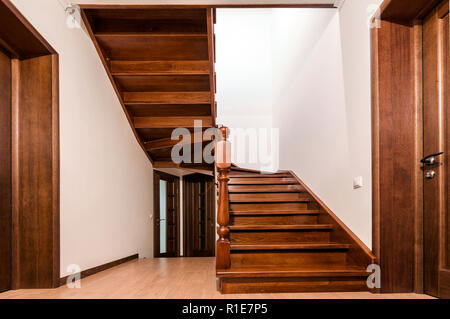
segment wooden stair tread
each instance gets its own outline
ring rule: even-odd
[[[302,210],[284,211],[280,210],[268,211],[258,210],[260,211],[230,211],[230,215],[236,215],[234,216],[245,215],[253,216],[264,215],[316,215],[320,213],[318,210]]]
[[[244,173],[238,174],[234,174],[230,173],[228,177],[231,178],[284,178],[291,178],[291,175],[282,173],[283,174],[278,173],[272,174],[250,174],[252,173],[246,174],[248,173],[242,174]]]
[[[230,203],[251,203],[280,202],[310,202],[314,200],[309,194],[305,193],[298,192],[292,193],[286,192],[288,193],[230,193],[229,198]]]
[[[262,171],[258,170],[245,168],[239,167],[234,164],[233,163],[230,169],[230,173],[237,172],[251,173],[258,174],[281,174],[288,173],[288,172],[284,170],[274,173],[266,171]]]
[[[296,183],[295,179],[282,177],[280,178],[275,177],[271,178],[231,178],[228,184],[231,185],[277,185],[296,184]]]
[[[288,185],[229,185],[229,193],[287,193],[304,192],[304,189],[298,185],[292,185],[286,184]]]
[[[231,225],[229,226],[230,230],[235,231],[243,231],[264,230],[330,230],[334,227],[331,225],[324,224],[316,225],[310,224],[312,225],[306,224],[308,225]]]
[[[370,273],[363,268],[352,266],[329,266],[325,267],[321,266],[307,267],[277,266],[269,265],[265,266],[260,265],[256,266],[251,266],[241,267],[243,266],[232,267],[228,269],[218,269],[216,273],[218,277],[297,277],[332,277],[336,276],[341,277],[345,276],[352,277],[358,277],[356,276],[367,277]]]
[[[231,244],[230,246],[231,250],[237,251],[240,250],[346,250],[352,247],[350,244],[328,243],[297,243],[293,244]]]

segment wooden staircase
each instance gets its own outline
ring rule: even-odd
[[[219,194],[219,215],[228,204],[229,223],[220,227],[226,227],[228,231],[223,240],[219,239],[217,253],[217,276],[219,280],[219,288],[222,293],[312,292],[367,291],[367,266],[375,262],[375,258],[368,248],[313,194],[301,180],[291,172],[282,172],[275,174],[267,174],[233,167],[228,175],[228,203],[221,203]],[[222,248],[229,244],[229,263],[225,262],[227,249]],[[226,183],[223,179],[219,175],[219,182]]]

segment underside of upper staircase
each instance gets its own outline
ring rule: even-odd
[[[234,167],[229,174],[228,190],[229,194],[229,233],[231,265],[228,269],[217,269],[217,276],[220,282],[220,292],[225,293],[311,292],[367,291],[367,266],[375,262],[375,258],[370,251],[311,191],[296,175],[288,171],[272,174],[266,174]]]
[[[177,167],[212,170],[213,165],[202,162],[196,164],[193,157],[190,163],[177,164],[172,161],[171,154],[172,147],[180,141],[170,139],[174,128],[185,128],[189,131],[181,138],[194,149],[195,142],[202,150],[211,138],[204,139],[201,131],[215,126],[216,115],[214,58],[214,8],[153,8],[131,9],[123,8],[82,9],[83,20],[101,59],[135,135],[138,141],[156,168],[169,167]],[[194,130],[195,121],[202,121],[197,134]]]

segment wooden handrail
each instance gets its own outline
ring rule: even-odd
[[[228,174],[230,170],[231,164],[226,162],[227,154],[226,143],[216,144],[216,147],[223,147],[226,149],[220,150],[216,150],[216,154],[224,155],[223,162],[220,163],[216,162],[217,169],[219,173],[218,178],[219,185],[218,206],[218,212],[217,221],[219,226],[217,230],[219,237],[216,244],[216,269],[227,269],[231,267],[230,249],[229,232],[230,234],[229,223],[229,205],[228,182],[229,181]],[[222,141],[227,143],[228,127],[220,127],[220,131],[222,135]]]

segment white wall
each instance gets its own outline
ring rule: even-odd
[[[226,125],[231,129],[230,140],[232,141],[233,155],[240,154],[242,158],[233,158],[234,163],[248,168],[261,169],[261,161],[253,161],[252,158],[258,157],[256,150],[249,150],[254,143],[244,144],[238,152],[236,139],[240,129],[272,127],[272,72],[271,19],[272,9],[217,9],[217,23],[215,27],[216,39],[216,61],[217,85],[218,89],[216,99],[218,104],[217,123]]]
[[[277,38],[278,53],[274,62],[276,94],[274,98],[276,125],[280,127],[280,164],[282,168],[293,170],[327,205],[351,229],[368,245],[371,246],[371,208],[370,97],[358,92],[359,97],[357,107],[353,108],[346,102],[346,93],[351,96],[354,91],[346,90],[345,73],[340,35],[340,18],[337,10],[325,10],[319,11],[306,10],[296,13],[277,11],[275,15],[276,19],[274,32],[278,34],[287,29],[295,29],[297,42],[290,38]],[[354,191],[352,183],[355,176],[363,176],[365,183],[363,188]],[[360,84],[365,90],[370,88],[369,77],[365,80],[365,73],[359,73]],[[348,65],[349,69],[361,66],[363,70],[370,65]]]
[[[96,51],[89,37],[79,29],[71,30],[66,27],[64,10],[57,0],[12,0],[16,6],[53,47],[59,53],[60,63],[60,124],[61,196],[60,216],[61,220],[61,276],[67,275],[67,265],[76,264],[83,270],[137,253],[142,257],[152,257],[152,224],[150,218],[152,211],[153,181],[152,166],[137,142],[132,132]]]
[[[372,212],[371,205],[371,156],[370,33],[367,23],[369,17],[368,6],[381,0],[346,0],[340,11],[336,9],[274,9],[266,11],[266,17],[255,22],[254,15],[234,8],[230,13],[218,9],[217,49],[219,117],[226,126],[236,123],[246,123],[247,127],[268,127],[279,128],[279,168],[293,170],[365,244],[371,247]],[[364,180],[364,188],[353,190],[353,177],[362,176]],[[255,23],[254,38],[239,29],[247,24]],[[266,48],[264,52],[255,49],[251,44],[259,39]],[[258,110],[258,102],[252,105],[244,101],[259,101],[264,100],[262,111]],[[259,77],[271,75],[270,89],[266,80]],[[235,75],[238,68],[240,74],[245,74],[245,81]],[[257,61],[270,56],[271,63]],[[259,62],[258,72],[254,72],[254,64]],[[238,54],[243,53],[245,58],[239,61]],[[269,98],[273,108],[267,106]]]

